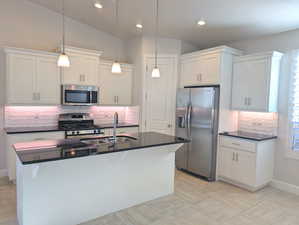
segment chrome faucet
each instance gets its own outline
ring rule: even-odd
[[[116,134],[116,130],[118,123],[118,113],[116,112],[115,111],[114,116],[113,131],[113,140],[115,143],[117,139]]]

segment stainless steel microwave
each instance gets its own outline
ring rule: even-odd
[[[61,92],[62,100],[62,105],[86,105],[88,106],[93,105],[97,105],[99,102],[99,88],[95,86],[72,85],[71,85],[62,85],[62,94]]]

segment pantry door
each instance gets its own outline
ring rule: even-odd
[[[155,65],[154,57],[148,55],[145,59],[145,75],[143,84],[144,88],[144,97],[143,112],[142,116],[143,120],[143,130],[148,131],[152,131],[166,134],[170,135],[174,135],[175,131],[175,103],[176,99],[177,79],[177,56],[160,56],[158,59],[158,67],[160,70],[161,78],[152,78],[151,75],[153,69]]]

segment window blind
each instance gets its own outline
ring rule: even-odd
[[[299,54],[297,53],[294,58],[291,68],[291,73],[292,73],[290,85],[290,91],[291,91],[290,95],[291,117],[292,137],[292,147],[293,151],[298,151],[299,153]]]

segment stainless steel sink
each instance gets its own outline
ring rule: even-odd
[[[99,137],[95,138],[81,139],[81,142],[88,144],[104,144],[125,143],[133,140],[137,140],[137,138],[132,136],[126,135],[116,135],[116,140],[115,142],[113,136],[109,136]]]

